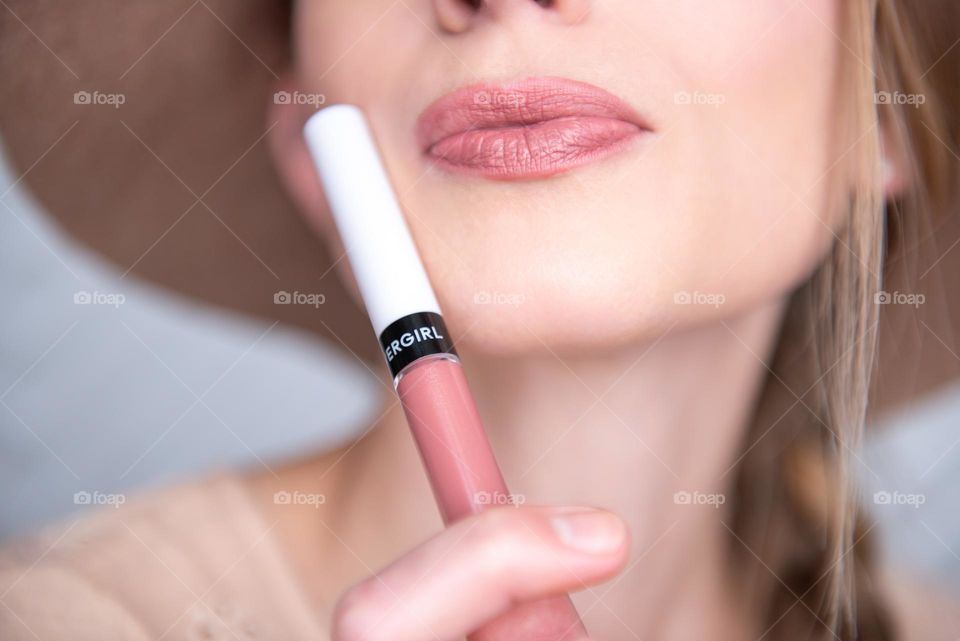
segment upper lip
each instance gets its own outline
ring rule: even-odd
[[[623,100],[603,89],[587,83],[558,77],[538,77],[498,84],[482,83],[462,87],[440,98],[428,106],[419,117],[417,124],[417,139],[423,150],[427,152],[444,138],[470,131],[536,124],[562,118],[581,117],[609,118],[633,124],[640,130],[651,129],[642,117]]]

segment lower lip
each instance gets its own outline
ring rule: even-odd
[[[492,179],[511,180],[543,178],[562,173],[605,158],[622,150],[644,131],[636,125],[619,119],[593,116],[570,116],[530,124],[470,130],[446,137],[428,148],[427,154],[437,165],[454,172]]]

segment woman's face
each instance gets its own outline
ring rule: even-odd
[[[447,318],[462,343],[499,353],[532,349],[575,350],[652,339],[669,328],[731,317],[785,296],[813,270],[834,238],[839,216],[827,192],[846,145],[838,137],[838,72],[842,52],[840,3],[835,0],[733,0],[725,3],[696,0],[560,0],[547,7],[533,0],[485,0],[478,9],[464,0],[301,0],[294,15],[298,90],[322,93],[327,104],[350,102],[365,109]],[[557,78],[587,83],[624,101],[633,114],[601,94]],[[337,242],[321,206],[307,213]],[[436,100],[466,86],[453,104],[442,103],[423,115]]]

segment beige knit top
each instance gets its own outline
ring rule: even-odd
[[[256,511],[245,489],[235,477],[221,476],[207,481],[144,495],[119,509],[108,506],[42,531],[38,536],[7,546],[0,554],[0,639],[7,641],[88,641],[123,641],[318,640],[328,636],[320,616],[311,610],[280,549],[272,524]]]

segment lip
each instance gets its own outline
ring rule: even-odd
[[[502,84],[476,84],[461,88],[439,99],[426,108],[417,121],[417,140],[426,157],[436,166],[453,172],[498,180],[517,180],[543,178],[566,172],[600,160],[625,149],[635,138],[652,131],[637,112],[623,100],[596,86],[563,78],[533,78]]]

